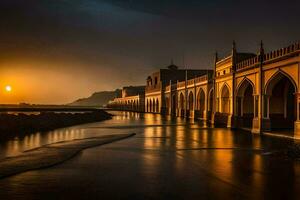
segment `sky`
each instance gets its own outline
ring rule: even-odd
[[[172,59],[176,65],[197,69],[213,69],[213,57],[216,50],[222,56],[229,54],[232,41],[236,41],[238,51],[257,53],[260,40],[264,41],[266,51],[283,47],[300,40],[299,11],[300,1],[284,1],[258,0],[244,1],[230,0],[226,1],[216,0],[38,0],[0,0],[0,103],[16,103],[23,102],[41,104],[63,104],[71,102],[79,98],[86,97],[97,91],[112,90],[125,86],[145,84],[147,75],[160,68],[167,67]],[[12,91],[8,92],[4,90],[6,85],[12,85]]]

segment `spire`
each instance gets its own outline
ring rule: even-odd
[[[232,48],[232,68],[233,74],[235,72],[236,68],[237,55],[236,44],[234,40],[233,39]]]
[[[171,61],[171,65],[174,65],[174,62],[172,57]]]
[[[260,46],[260,55],[264,54],[264,45],[262,40],[261,39]]]
[[[216,50],[215,55],[215,63],[219,62],[218,61],[218,52]]]
[[[232,54],[235,54],[236,52],[236,43],[233,39],[232,48]]]
[[[260,47],[259,56],[260,62],[263,62],[264,58],[264,45],[262,39],[260,43]]]

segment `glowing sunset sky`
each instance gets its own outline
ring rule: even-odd
[[[232,39],[236,39],[238,50],[257,52],[259,40],[263,39],[267,50],[285,46],[300,39],[299,14],[300,1],[289,1],[285,4],[272,1],[262,1],[254,0],[243,3],[236,1],[207,0],[203,1],[197,0],[123,0],[64,0],[58,1],[42,0],[38,1],[30,0],[1,0],[0,5],[0,103],[16,103],[20,102],[39,103],[68,103],[78,98],[88,96],[95,91],[112,90],[127,85],[144,84],[146,76],[154,70],[168,65],[172,57],[177,65],[182,65],[182,58],[184,53],[187,66],[194,68],[212,68],[213,55],[216,49],[223,55],[229,53]],[[13,89],[10,93],[5,92],[5,85],[11,85]]]

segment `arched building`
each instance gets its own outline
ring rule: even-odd
[[[158,113],[180,117],[195,118],[203,120],[212,123],[223,124],[228,127],[237,128],[244,128],[250,130],[254,133],[258,133],[280,129],[294,129],[296,134],[300,135],[300,92],[299,88],[300,82],[300,43],[296,43],[284,48],[266,53],[264,52],[263,43],[261,43],[260,48],[257,54],[237,52],[236,45],[233,41],[233,43],[230,55],[220,60],[216,52],[214,70],[194,70],[178,69],[178,67],[172,64],[166,69],[162,69],[147,77],[147,84],[145,89],[144,108],[146,112]],[[130,101],[121,106],[127,108]]]

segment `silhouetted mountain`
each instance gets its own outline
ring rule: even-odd
[[[90,97],[84,98],[79,99],[69,104],[69,105],[76,106],[101,106],[106,105],[109,101],[114,99],[115,98],[120,96],[121,94],[121,90],[118,89],[114,91],[105,91],[97,92],[93,93]]]

